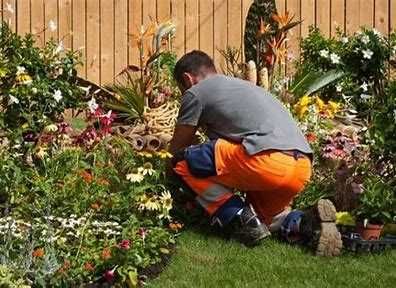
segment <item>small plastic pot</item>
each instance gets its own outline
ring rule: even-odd
[[[362,239],[367,240],[378,240],[380,237],[382,230],[384,226],[379,224],[372,224],[368,223],[365,227],[363,223],[358,223],[356,227],[356,233],[359,233]]]

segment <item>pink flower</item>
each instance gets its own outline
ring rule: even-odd
[[[125,240],[127,239],[123,240],[119,243],[118,247],[123,250],[129,250],[130,248],[130,240]]]
[[[107,270],[103,275],[103,277],[106,281],[110,283],[114,281],[115,275],[115,271],[117,267],[115,267],[115,268],[111,270]]]
[[[68,134],[71,130],[71,128],[68,123],[64,122],[62,122],[57,124],[58,130],[59,133],[62,134]]]
[[[147,232],[145,228],[141,227],[140,229],[139,227],[138,233],[142,238],[144,240],[146,236]]]

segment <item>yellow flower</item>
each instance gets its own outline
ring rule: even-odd
[[[156,153],[156,155],[160,157],[162,159],[172,158],[173,156],[172,154],[165,150],[162,150]]]
[[[309,105],[310,107],[311,102],[311,98],[307,95],[306,95],[302,97],[294,106],[295,111],[299,119],[302,119],[308,110]]]
[[[328,102],[329,110],[331,110],[335,115],[338,111],[339,112],[341,105],[341,104],[336,102],[330,101]]]
[[[324,102],[320,97],[316,97],[315,101],[315,105],[316,105],[318,111],[320,112],[324,111],[325,107],[326,109],[326,104]]]
[[[44,132],[48,133],[55,132],[59,129],[58,128],[57,125],[53,124],[51,124],[49,125],[44,128]]]
[[[336,223],[341,225],[350,226],[354,226],[355,224],[355,220],[352,215],[348,212],[337,212],[336,215]]]
[[[144,179],[144,175],[138,170],[140,169],[134,169],[132,172],[132,173],[126,175],[126,179],[131,182],[134,183],[139,183],[143,181]]]
[[[47,148],[43,147],[39,147],[37,150],[36,154],[35,152],[36,157],[38,157],[40,159],[44,159],[46,155],[47,157],[48,153],[46,152]]]
[[[32,79],[26,71],[27,70],[23,67],[19,66],[16,68],[18,69],[16,75],[16,80],[17,84],[23,84],[28,85],[26,84],[31,84],[33,80]]]
[[[145,151],[141,151],[143,152],[138,152],[137,155],[143,157],[148,158],[152,158],[153,156],[153,154],[149,152]]]

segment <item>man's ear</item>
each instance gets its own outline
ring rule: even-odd
[[[183,75],[183,81],[186,89],[188,89],[192,87],[192,86],[196,84],[195,81],[194,76],[191,74],[187,72],[184,72]]]

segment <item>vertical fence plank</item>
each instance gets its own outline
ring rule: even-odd
[[[290,30],[288,36],[289,40],[287,43],[288,52],[287,59],[289,65],[287,67],[288,73],[292,73],[294,71],[294,67],[293,62],[299,59],[300,53],[300,44],[299,46],[301,35],[301,26],[299,25]],[[295,15],[294,21],[299,21],[301,18],[301,2],[297,0],[289,0],[287,3],[287,9],[291,14]]]
[[[101,0],[100,5],[100,69],[101,73],[100,80],[101,84],[109,84],[113,82],[114,68],[114,6],[114,2],[107,0]]]
[[[345,33],[345,1],[347,0],[332,0],[331,5],[331,35],[334,36],[337,34],[337,31],[342,31],[340,32]]]
[[[276,1],[276,6],[279,14],[284,14],[286,10],[286,8],[287,0],[276,0],[275,3]]]
[[[377,30],[384,34],[388,34],[389,30],[389,1],[387,0],[376,0],[375,3],[375,20],[374,25]]]
[[[44,31],[45,27],[44,6],[44,0],[34,0],[36,1],[31,1],[31,26],[32,32],[35,36],[37,45],[42,46],[44,43]]]
[[[170,0],[157,0],[157,20],[161,23],[170,20],[171,16],[171,5]]]
[[[219,51],[220,50],[224,50],[227,46],[227,0],[214,0],[214,59],[217,64],[221,66],[223,65],[224,59]]]
[[[115,75],[122,71],[128,64],[128,0],[115,0],[114,8],[115,20],[114,24],[115,36],[114,67],[114,71]]]
[[[30,17],[31,13],[30,8],[30,1],[22,0],[18,0],[17,3],[17,11],[16,9],[17,17],[17,30],[18,34],[23,35],[31,32],[31,26]]]
[[[59,25],[58,24],[58,1],[56,0],[45,0],[44,2],[45,18],[45,24],[46,28],[44,36],[45,37],[45,41],[48,41],[52,39],[57,40],[58,38]]]
[[[140,56],[139,48],[137,44],[137,40],[141,31],[142,21],[142,0],[129,0],[129,12],[128,10],[129,18],[129,26],[128,30],[129,38],[129,64],[139,64],[139,54]]]
[[[73,15],[72,6],[72,0],[59,0],[59,38],[63,43],[65,48],[72,48],[72,19]]]
[[[241,37],[243,30],[242,32],[241,20],[242,16],[241,9],[241,0],[228,0],[228,43],[229,47],[242,48],[242,42],[243,42]]]
[[[72,6],[73,13],[73,17],[72,21],[73,31],[72,46],[74,51],[78,51],[81,53],[83,65],[78,67],[78,74],[82,77],[86,78],[87,74],[86,73],[87,62],[86,61],[86,6],[86,0],[73,0],[73,8]]]
[[[331,8],[330,1],[328,0],[317,0],[316,3],[317,6],[316,11],[316,25],[321,31],[325,36],[330,36],[330,14]]]
[[[186,52],[199,48],[199,0],[186,0],[186,11],[185,34],[185,40]],[[183,27],[181,27],[177,26],[177,29],[183,29]]]
[[[360,0],[347,0],[346,3],[346,30],[347,34],[352,34],[356,32],[360,27],[360,14]]]
[[[315,0],[301,0],[301,18],[303,22],[302,21],[301,28],[301,36],[304,37],[308,35],[310,26],[315,25]]]
[[[87,0],[87,6],[86,15],[87,19],[86,24],[86,43],[87,51],[86,49],[87,69],[87,76],[88,80],[98,84],[100,83],[100,24],[100,20],[99,1],[95,0]]]
[[[389,8],[391,12],[390,15],[390,32],[395,31],[396,33],[396,0],[391,0],[390,4],[390,8]]]
[[[8,24],[12,31],[16,32],[17,30],[16,14],[17,14],[16,0],[3,0],[3,17],[4,21]]]
[[[175,36],[174,43],[174,47],[177,54],[179,56],[183,55],[185,52],[185,28],[184,30],[185,24],[185,1],[183,0],[172,0],[171,4],[172,20],[177,26],[176,34]]]
[[[374,26],[374,0],[360,0],[359,15],[359,26],[361,27],[365,27],[370,28]]]
[[[200,49],[207,53],[211,56],[213,56],[213,0],[201,0],[200,3],[199,17],[200,25]]]
[[[147,27],[153,22],[156,21],[157,17],[156,13],[156,0],[144,0],[143,3],[143,24],[146,28]]]

